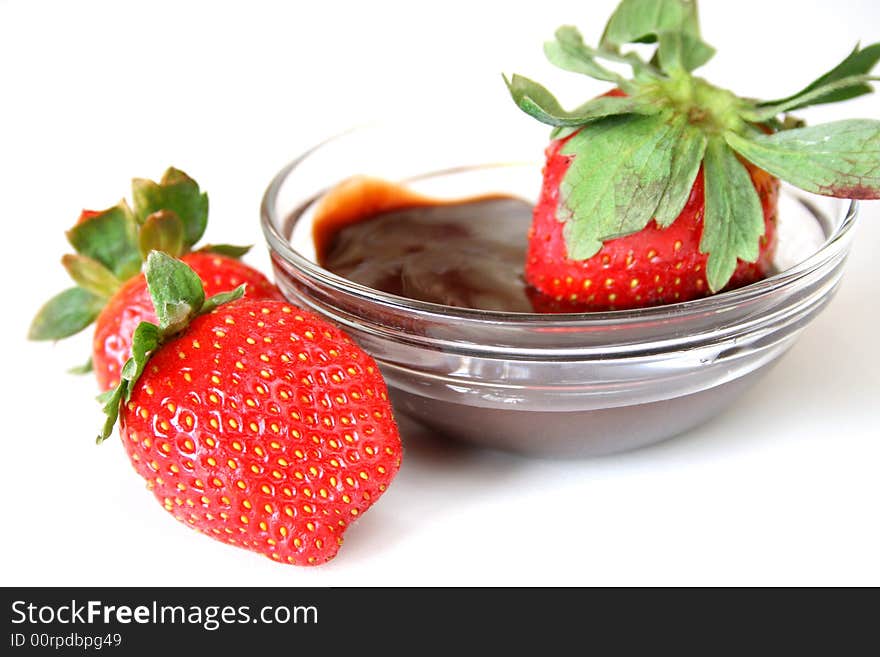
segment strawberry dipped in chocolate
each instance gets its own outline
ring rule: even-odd
[[[537,292],[533,299],[536,309],[551,312],[605,311],[681,302],[755,282],[771,274],[776,240],[777,202],[780,179],[809,192],[841,198],[880,199],[880,122],[866,119],[843,120],[809,127],[788,113],[809,106],[849,99],[872,91],[870,72],[880,57],[880,44],[854,49],[842,62],[795,94],[775,100],[743,99],[692,74],[712,57],[715,50],[702,40],[694,0],[623,0],[611,17],[597,47],[587,46],[575,27],[563,26],[545,46],[546,57],[558,67],[610,83],[614,89],[567,112],[546,88],[520,75],[504,80],[519,108],[552,128],[540,196],[534,210],[525,269],[526,280]],[[635,43],[657,44],[648,62],[624,46]],[[602,63],[624,64],[633,70],[628,79]]]

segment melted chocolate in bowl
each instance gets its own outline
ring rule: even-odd
[[[321,265],[340,276],[374,289],[416,300],[457,307],[512,312],[533,312],[522,273],[526,252],[526,236],[531,222],[532,204],[510,197],[487,197],[458,202],[438,203],[395,210],[348,224],[332,235],[327,251],[320,259]]]

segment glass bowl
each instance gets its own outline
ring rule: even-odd
[[[486,136],[485,128],[474,132],[423,127],[419,132],[375,126],[349,132],[318,145],[283,168],[269,184],[262,203],[262,227],[268,243],[277,283],[290,301],[333,320],[375,358],[386,379],[395,409],[445,435],[479,445],[541,456],[592,456],[632,449],[675,436],[712,418],[728,407],[791,347],[801,331],[830,301],[839,282],[857,219],[858,203],[808,195],[784,186],[781,196],[776,274],[758,283],[698,300],[638,310],[555,315],[472,310],[412,300],[374,290],[339,277],[316,264],[311,234],[311,209],[325,191],[358,173],[405,183],[412,189],[435,197],[457,199],[490,193],[507,193],[532,201],[540,190],[541,162],[520,158],[540,155],[545,132],[533,144]]]

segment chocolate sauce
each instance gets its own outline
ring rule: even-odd
[[[533,312],[530,292],[524,278],[527,237],[532,217],[532,205],[522,199],[506,196],[489,196],[453,201],[440,201],[419,196],[401,187],[373,179],[355,179],[330,192],[316,208],[314,237],[320,264],[325,268],[350,280],[378,290],[412,299],[457,307],[512,312]]]

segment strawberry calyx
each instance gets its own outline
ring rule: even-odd
[[[107,417],[96,442],[101,443],[109,437],[118,418],[121,403],[127,402],[152,353],[168,340],[186,329],[190,322],[196,317],[210,312],[219,306],[241,298],[245,291],[245,283],[232,290],[206,298],[202,281],[192,269],[180,260],[160,251],[152,251],[147,255],[144,274],[159,324],[141,321],[133,333],[131,355],[122,368],[119,385],[98,396]]]
[[[207,194],[200,191],[198,184],[184,172],[172,167],[167,169],[158,183],[148,179],[136,178],[132,180],[132,194],[135,217],[142,226],[151,214],[162,210],[169,211],[178,217],[181,223],[180,229],[185,233],[181,239],[187,248],[193,246],[203,235],[207,225],[209,203]]]
[[[687,74],[679,74],[646,86],[643,98],[648,102],[668,110],[674,115],[686,117],[688,124],[699,127],[704,133],[715,134],[723,134],[728,131],[739,133],[745,132],[748,126],[742,117],[739,100],[736,95],[729,91],[715,86],[701,78]]]
[[[132,205],[124,199],[112,207],[100,211],[84,210],[75,224],[65,235],[76,253],[63,256],[62,264],[76,285],[54,296],[38,311],[29,329],[28,338],[32,340],[59,340],[78,333],[93,323],[107,302],[126,281],[140,272],[149,253],[157,249],[177,258],[192,251],[206,229],[208,214],[208,195],[200,190],[198,183],[182,171],[171,167],[166,170],[159,182],[137,178],[132,181]],[[195,250],[238,258],[248,252],[250,246],[216,245],[209,244]],[[77,372],[90,370],[78,367]]]
[[[788,113],[808,106],[844,100],[872,92],[870,72],[880,58],[880,44],[856,48],[839,64],[792,96],[770,101],[742,98],[691,73],[711,58],[716,51],[701,39],[695,0],[623,0],[611,16],[597,48],[587,46],[576,28],[564,25],[544,47],[547,57],[555,66],[614,84],[619,93],[597,97],[567,111],[545,87],[520,75],[504,78],[513,99],[524,112],[553,128],[552,139],[565,140],[561,153],[572,161],[560,184],[556,218],[562,223],[567,255],[575,261],[594,257],[606,241],[639,232],[654,219],[661,228],[668,226],[681,214],[699,170],[704,172],[706,204],[700,252],[708,255],[706,277],[711,292],[719,291],[730,281],[738,261],[755,262],[765,228],[759,199],[744,165],[744,160],[808,192],[841,198],[880,199],[880,121],[865,119],[846,120],[809,127]],[[649,62],[622,47],[634,43],[653,43],[657,46]],[[602,64],[607,61],[629,65],[633,75],[627,78]]]

